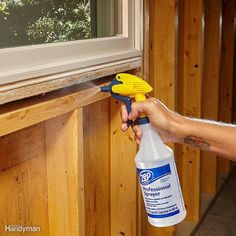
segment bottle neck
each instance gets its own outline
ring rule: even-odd
[[[169,150],[163,142],[159,134],[153,126],[149,123],[145,124],[140,125],[143,135],[142,136],[140,145],[139,149],[144,151],[144,149],[146,153],[150,152],[151,153],[155,153],[155,157],[158,158],[162,158],[170,155],[171,154]]]
[[[138,120],[138,124],[141,125],[149,124],[150,122],[148,118],[149,117],[143,116],[145,117],[139,117]]]
[[[157,140],[160,143],[164,144],[159,134],[156,130],[150,123],[151,122],[149,122],[145,124],[141,124],[140,127],[143,133],[143,136],[142,136],[145,140],[149,140],[149,143],[154,137],[156,142]],[[145,138],[149,138],[147,139],[145,139]]]

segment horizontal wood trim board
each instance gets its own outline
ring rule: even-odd
[[[136,58],[128,59],[98,66],[92,68],[73,71],[57,74],[41,77],[14,83],[6,85],[0,86],[0,105],[9,102],[29,97],[48,92],[62,88],[89,81],[107,76],[136,68],[141,66],[141,57],[134,57]]]
[[[8,104],[2,105],[0,108],[0,136],[2,136],[30,126],[35,124],[58,116],[67,113],[76,109],[87,105],[96,101],[101,100],[110,96],[110,93],[100,93],[98,87],[104,85],[106,80],[100,80],[92,85],[87,83],[63,89],[63,91],[54,92],[47,94],[43,97],[39,96],[33,98],[15,102]]]

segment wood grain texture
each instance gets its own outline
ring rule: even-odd
[[[69,112],[94,102],[110,96],[110,93],[100,93],[99,88],[94,85],[89,84],[85,84],[80,86],[69,88],[62,91],[57,92],[46,95],[43,97],[37,97],[23,101],[19,101],[9,104],[4,105],[0,107],[0,136],[8,134],[35,124],[55,117]],[[103,84],[98,83],[97,85],[101,85]]]
[[[85,235],[88,236],[100,235],[105,236],[110,236],[110,127],[109,123],[110,115],[110,108],[109,99],[104,99],[104,100],[94,103],[84,108],[83,120],[84,128],[83,133],[84,131],[84,175],[85,183],[84,181],[85,204]]]
[[[31,97],[35,95],[46,93],[55,90],[93,80],[125,71],[127,71],[141,66],[141,61],[140,57],[131,60],[127,60],[127,62],[117,63],[116,61],[115,65],[107,66],[109,65],[103,65],[95,67],[93,71],[81,70],[76,73],[76,71],[68,72],[41,77],[23,81],[14,83],[7,85],[0,86],[0,104],[2,104],[24,98]]]
[[[150,54],[149,71],[150,81],[149,81],[153,88],[153,96],[157,97],[167,105],[171,109],[175,109],[175,90],[176,56],[175,47],[177,34],[176,36],[176,4],[177,4],[176,0],[159,0],[155,1],[150,1],[150,39],[149,44]]]
[[[175,79],[176,67],[176,48],[175,50],[176,42],[176,16],[177,12],[176,10],[177,0],[157,0],[155,1],[150,1],[149,6],[150,35],[149,36],[149,81],[153,88],[154,89],[152,95],[158,98],[163,102],[171,109],[175,109],[175,87],[176,83]],[[141,231],[142,231],[141,235],[166,236],[175,234],[175,227],[156,228],[150,225],[147,220],[147,216],[144,207],[142,207],[142,215],[141,219],[142,223]],[[142,198],[141,201],[143,203]]]
[[[32,136],[28,134],[29,130],[22,132],[12,134],[12,141],[10,135],[5,138],[0,140],[0,146],[3,148],[0,154],[1,158],[1,165],[7,167],[0,170],[0,176],[1,188],[0,195],[0,235],[2,236],[11,234],[6,233],[5,230],[4,225],[15,224],[26,226],[40,226],[40,232],[36,234],[42,236],[49,235],[48,225],[47,192],[47,188],[46,155],[44,145],[44,124],[42,123],[37,126],[30,128]],[[18,236],[22,235],[22,232],[14,233],[13,234]],[[9,161],[12,157],[13,161],[9,162]],[[17,135],[19,135],[17,140]]]
[[[78,136],[76,140],[77,140],[78,152],[78,163],[77,161],[78,169],[78,235],[81,236],[86,236],[85,231],[85,178],[84,157],[84,130],[83,125],[84,127],[83,119],[84,121],[83,114],[83,108],[77,109],[79,110],[74,111],[76,116],[77,116],[76,123]]]
[[[233,80],[233,97],[232,101],[233,99],[232,106],[232,122],[234,122],[235,124],[236,120],[236,63],[234,63],[234,67]],[[234,39],[234,61],[236,57],[236,36]]]
[[[44,143],[37,141],[44,136],[44,123],[39,123],[39,124],[29,127],[18,132],[11,133],[11,134],[0,137],[0,171],[4,171],[8,169],[18,165],[28,160],[35,158],[39,158],[42,153],[37,150],[44,150]]]
[[[110,235],[125,235],[134,236],[138,235],[136,221],[137,223],[137,182],[136,169],[134,160],[135,154],[136,156],[137,147],[133,139],[133,134],[130,128],[125,134],[120,129],[121,124],[120,115],[120,104],[112,98],[111,102],[110,123],[111,121],[110,136],[111,140],[110,147],[110,173],[111,179],[110,183],[111,195],[111,231]]]
[[[218,120],[219,91],[219,79],[220,69],[221,31],[220,21],[221,13],[221,0],[205,0],[205,20],[204,43],[204,62],[203,77],[202,100],[202,118],[213,120]],[[201,152],[201,191],[205,193],[215,194],[217,189],[217,155],[209,152]]]
[[[179,30],[178,35],[179,39],[178,62],[178,81],[177,102],[178,112],[184,115],[194,117],[201,117],[201,99],[202,77],[202,0],[197,1],[193,0],[179,0]],[[180,166],[179,171],[180,177],[187,213],[187,219],[196,222],[199,220],[200,199],[200,152],[188,146],[182,146],[177,149],[178,168]],[[191,185],[191,192],[190,188]]]
[[[46,133],[45,138],[46,147],[47,165],[48,202],[49,234],[53,236],[73,235],[78,236],[78,184],[78,135],[79,135],[77,126],[78,122],[77,112],[76,112],[66,114],[56,118],[46,121],[45,126]]]
[[[219,96],[220,94],[219,103],[219,120],[228,123],[232,123],[232,104],[233,82],[233,73],[234,51],[234,40],[235,34],[234,36],[235,30],[234,22],[235,14],[235,0],[228,0],[223,2],[222,25],[222,46],[221,55],[220,78],[220,87]],[[219,157],[219,171],[222,173],[229,173],[230,167],[230,161]]]
[[[142,78],[148,81],[150,80],[149,75],[149,65],[150,61],[149,56],[149,44],[150,26],[150,8],[149,10],[150,4],[150,0],[143,0],[143,45],[142,64]]]

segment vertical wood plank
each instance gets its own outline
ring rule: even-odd
[[[232,123],[232,109],[233,77],[233,73],[234,51],[234,32],[235,4],[235,0],[223,0],[222,27],[222,47],[221,56],[220,79],[220,89],[219,93],[220,97],[219,102],[219,120],[228,123]],[[230,161],[219,157],[219,171],[222,173],[228,173],[230,169]]]
[[[178,76],[178,112],[187,116],[200,117],[201,113],[201,98],[202,76],[202,0],[194,1],[196,0],[179,0],[179,31],[178,35],[179,39]],[[178,155],[177,159],[180,159],[178,166],[181,166],[180,176],[187,213],[187,219],[196,222],[199,220],[200,197],[200,152],[188,146],[182,146],[178,148]],[[190,188],[191,185],[191,192]]]
[[[150,3],[153,1],[147,0],[143,0],[143,51],[142,58],[143,64],[141,69],[142,69],[141,73],[142,73],[141,77],[148,82],[150,82],[150,76],[149,72],[150,72],[149,68],[150,62],[150,23],[152,23],[149,21],[153,19],[150,19]],[[137,225],[136,230],[136,235],[138,236],[142,236],[142,230],[146,227],[144,222],[146,222],[148,218],[144,218],[145,216],[145,212],[141,189],[140,189],[138,181],[137,182],[137,205],[136,203],[137,209],[136,215],[137,217],[136,221]]]
[[[175,109],[175,77],[176,55],[175,51],[176,37],[176,0],[158,0],[150,2],[150,40],[149,44],[150,52],[150,62],[149,69],[150,79],[150,83],[153,87],[153,95],[161,100],[171,109]]]
[[[69,113],[50,120],[46,121],[45,125],[46,135],[46,144],[47,166],[48,192],[48,203],[49,225],[49,234],[53,236],[71,235],[78,236],[78,186],[78,146],[77,139],[78,141],[77,116],[77,111]]]
[[[11,134],[0,137],[0,143],[1,141],[0,150],[0,170],[2,170],[3,171],[22,163],[23,162],[29,160],[33,158],[40,158],[40,154],[42,154],[42,152],[38,152],[38,150],[43,149],[44,149],[44,145],[43,141],[39,142],[37,141],[43,137],[44,128],[43,123],[41,123],[21,130],[20,131],[11,133]]]
[[[84,130],[84,178],[85,184],[84,188],[85,194],[85,235],[88,236],[100,235],[105,236],[110,236],[110,122],[110,109],[109,98],[95,103],[94,103],[84,108],[83,124]]]
[[[234,61],[233,76],[233,96],[232,101],[233,99],[232,104],[232,122],[234,122],[235,124],[236,120],[236,62],[235,64],[236,56],[236,36],[234,39]]]
[[[46,165],[46,161],[44,141],[44,122],[37,125],[5,136],[0,138],[0,158],[1,162],[0,179],[1,186],[0,197],[0,235],[9,235],[13,233],[5,233],[5,225],[40,226],[40,232],[36,234],[41,236],[45,235],[49,235],[48,226],[47,192]],[[14,235],[18,236],[22,235],[22,232],[15,232]]]
[[[111,143],[111,151],[110,149],[111,157],[110,171],[111,177],[111,231],[110,235],[119,235],[136,236],[137,234],[136,226],[137,202],[137,182],[136,169],[134,159],[137,149],[136,145],[133,139],[133,134],[130,128],[125,134],[120,130],[121,122],[119,110],[120,110],[120,104],[112,98],[111,103],[110,119],[111,125],[110,133]]]
[[[150,24],[150,7],[149,9],[150,4],[150,0],[143,0],[143,52],[142,59],[143,63],[142,70],[142,78],[148,81],[150,80],[149,75],[149,44]]]
[[[220,27],[221,7],[221,0],[205,0],[205,20],[204,43],[204,65],[203,78],[202,101],[202,118],[214,120],[218,120],[219,89],[220,58],[221,26]],[[201,191],[205,193],[214,194],[216,193],[217,185],[217,158],[216,154],[208,152],[201,152]]]
[[[85,182],[85,177],[84,158],[84,131],[83,124],[84,126],[83,119],[83,108],[79,108],[81,109],[76,110],[77,116],[77,128],[78,136],[77,140],[78,150],[78,212],[78,235],[81,236],[86,236],[85,231]]]
[[[153,96],[157,97],[167,105],[171,109],[175,109],[175,90],[176,48],[175,50],[176,42],[176,12],[177,0],[157,0],[155,1],[150,1],[149,11],[150,13],[150,25],[149,48],[150,52],[149,59],[149,82],[154,88],[153,92]],[[175,234],[175,227],[156,228],[152,226],[148,223],[146,213],[143,206],[142,223],[142,234],[143,236],[147,235],[166,236]]]

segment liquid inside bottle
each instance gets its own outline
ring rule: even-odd
[[[185,218],[186,212],[183,199],[174,158],[173,155],[173,151],[163,143],[159,135],[150,123],[140,125],[143,133],[139,150],[135,158],[139,181],[142,190],[143,198],[148,218],[150,224],[157,227],[165,227],[177,224]]]

